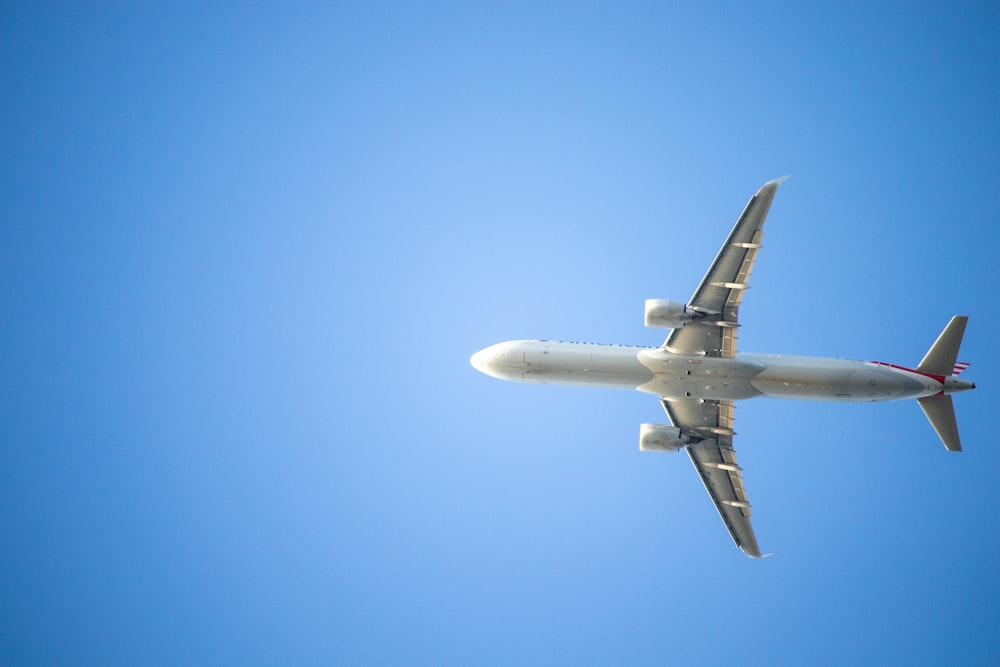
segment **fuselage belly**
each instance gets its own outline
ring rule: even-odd
[[[935,378],[906,369],[856,360],[741,353],[732,358],[680,355],[658,348],[545,341],[511,341],[486,348],[474,357],[474,364],[482,371],[502,379],[527,382],[635,389],[666,398],[691,398],[709,400],[736,400],[763,396],[792,399],[861,402],[893,400],[934,395],[942,391],[942,383]]]

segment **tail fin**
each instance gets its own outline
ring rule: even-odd
[[[947,377],[952,375],[954,371],[957,357],[968,319],[968,316],[954,316],[947,325],[916,368],[919,372]]]
[[[968,364],[955,364],[968,319],[968,316],[954,316],[938,337],[915,370],[926,374],[948,377],[959,374]],[[918,399],[918,403],[947,450],[961,452],[962,448],[952,398],[949,394],[943,394]]]
[[[952,397],[948,395],[941,394],[918,399],[918,403],[947,450],[952,451],[962,451],[961,443],[954,411]]]

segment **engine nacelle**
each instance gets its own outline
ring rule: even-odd
[[[640,428],[640,451],[647,451],[675,452],[687,446],[688,438],[682,435],[679,428],[663,424],[643,423]]]
[[[664,299],[646,299],[645,304],[645,326],[655,328],[679,328],[697,319],[701,319],[704,315],[693,310],[683,303]]]

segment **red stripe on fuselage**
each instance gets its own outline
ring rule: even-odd
[[[872,361],[871,363],[896,369],[930,378],[942,384],[943,384],[946,377],[942,375],[930,374],[898,365],[879,361]]]

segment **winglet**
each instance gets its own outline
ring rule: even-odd
[[[756,560],[769,558],[774,555],[774,552],[763,554],[760,553],[759,550],[754,553],[750,552],[743,548],[744,553],[749,557]]]
[[[785,176],[771,180],[762,185],[755,195],[756,196],[760,196],[766,193],[770,193],[772,197],[773,194],[777,189],[779,185],[788,180],[791,176]]]

